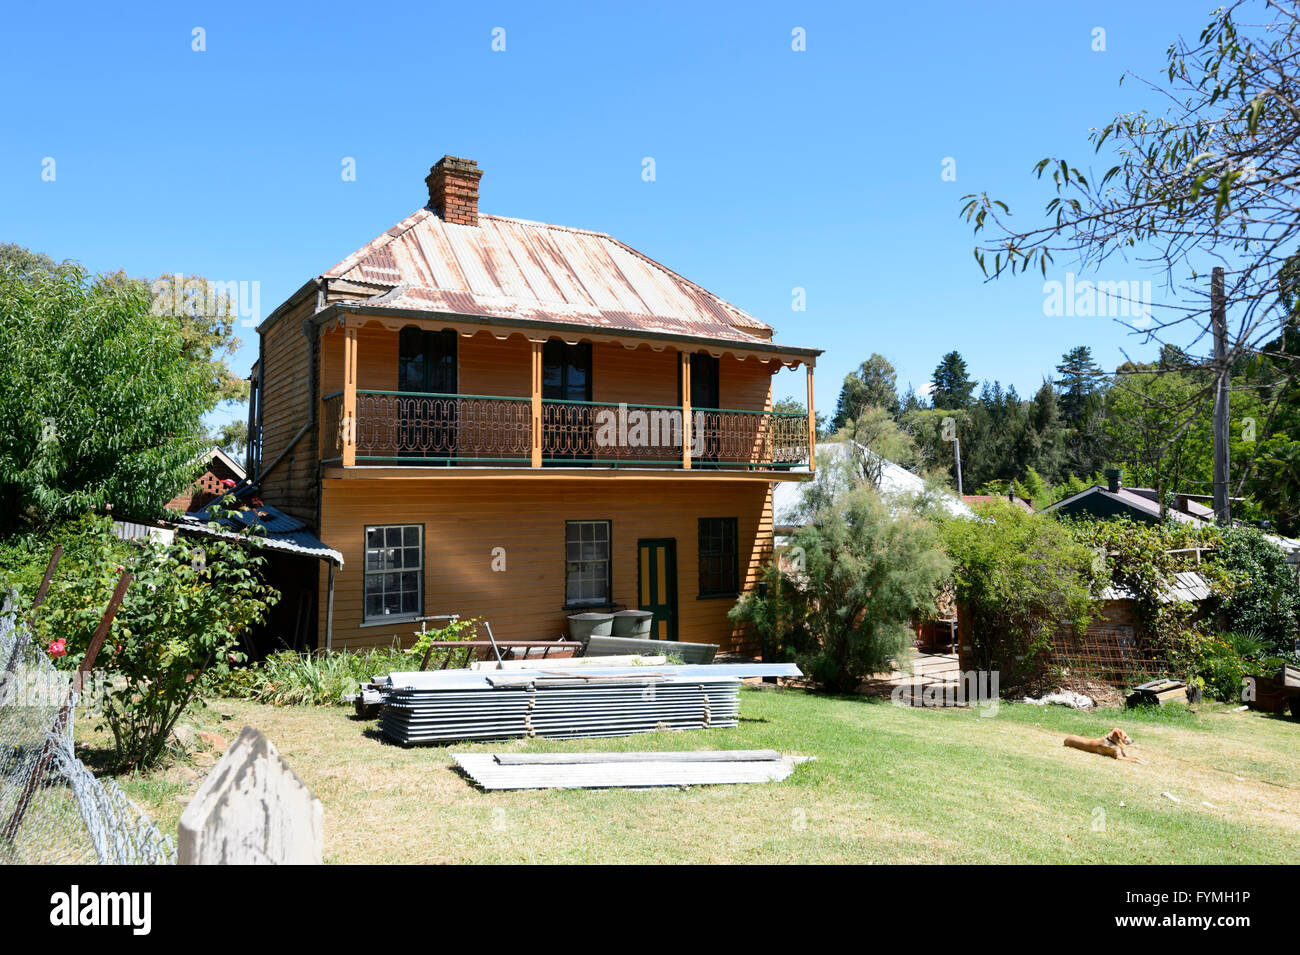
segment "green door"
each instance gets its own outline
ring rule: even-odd
[[[639,609],[653,611],[654,617],[651,628],[651,638],[677,641],[677,573],[675,539],[665,538],[661,539],[642,539],[638,541],[638,587]]]

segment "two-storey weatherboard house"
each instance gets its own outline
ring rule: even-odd
[[[775,344],[770,327],[606,234],[478,213],[480,170],[472,161],[444,156],[427,176],[429,203],[301,288],[262,322],[250,414],[249,491],[302,521],[345,561],[313,572],[315,644],[338,649],[411,641],[418,616],[451,612],[487,619],[498,638],[548,639],[565,633],[570,612],[614,606],[651,609],[656,637],[720,643],[724,650],[753,651],[757,646],[731,624],[726,614],[772,552],[772,482],[808,474],[814,452],[813,365],[820,350]],[[781,414],[772,409],[772,375],[803,365],[807,375],[808,414]]]

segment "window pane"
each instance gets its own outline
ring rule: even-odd
[[[610,547],[610,524],[604,521],[566,521],[565,541],[566,577],[566,603],[604,603],[611,599],[608,586]]]
[[[735,518],[700,518],[699,523],[699,593],[706,596],[738,593],[736,534],[737,522]]]
[[[366,619],[391,614],[416,614],[422,608],[422,534],[420,525],[393,525],[366,528],[366,540],[363,612]]]

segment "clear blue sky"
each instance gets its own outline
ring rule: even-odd
[[[151,276],[180,271],[222,281],[259,281],[262,318],[300,285],[424,204],[427,168],[444,153],[474,158],[483,169],[482,210],[609,232],[775,326],[778,341],[827,349],[817,369],[817,406],[831,412],[843,375],[874,351],[886,355],[898,370],[900,387],[925,384],[943,352],[959,349],[976,379],[998,379],[1029,395],[1069,347],[1088,343],[1103,367],[1150,353],[1109,318],[1044,317],[1041,277],[985,283],[971,255],[972,235],[958,214],[962,194],[987,189],[1029,221],[1048,195],[1029,170],[1045,154],[1088,160],[1087,132],[1119,111],[1149,104],[1138,83],[1117,84],[1125,69],[1156,78],[1170,40],[1199,33],[1210,5],[1168,2],[1036,3],[677,3],[598,5],[549,3],[222,4],[203,10],[180,4],[12,5],[0,33],[0,79],[9,96],[0,117],[0,239],[104,270]],[[234,367],[245,374],[256,352],[254,332],[247,330]],[[803,372],[777,376],[777,394],[803,395]],[[341,179],[343,157],[356,158],[356,182]],[[806,289],[807,312],[791,309],[794,287]],[[642,181],[642,159],[655,158],[657,181]],[[794,28],[806,30],[806,51],[791,50]],[[206,51],[191,50],[195,27],[205,30]],[[946,157],[955,160],[956,181],[940,178]],[[505,52],[491,49],[496,27],[505,28]],[[55,159],[55,181],[41,179],[46,156]],[[1105,52],[1093,51],[1095,27],[1105,29]]]

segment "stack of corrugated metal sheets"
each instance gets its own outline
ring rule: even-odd
[[[603,668],[590,667],[536,671],[436,671],[390,674],[379,724],[383,734],[400,743],[427,743],[531,737],[562,738],[628,735],[660,729],[696,729],[737,726],[740,680],[752,676],[800,676],[796,666],[780,664]]]

